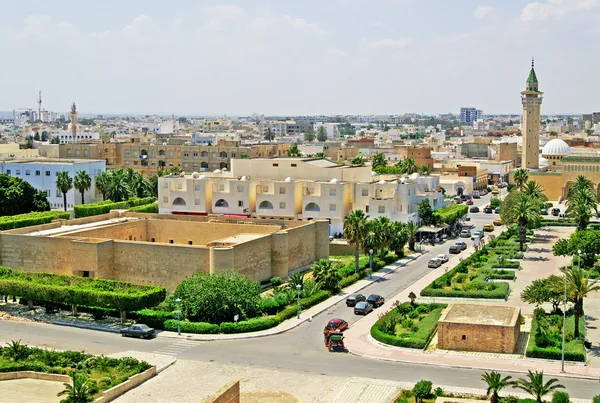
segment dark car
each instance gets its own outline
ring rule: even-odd
[[[494,211],[495,214],[500,214],[501,210],[500,207],[497,207]]]
[[[560,209],[558,208],[553,208],[551,211],[552,216],[558,216],[560,213]]]
[[[491,214],[493,213],[493,209],[489,206],[486,206],[483,210],[483,212],[487,214]]]
[[[471,206],[473,207],[470,207],[469,212],[472,213],[479,213],[480,211],[479,207],[475,206]]]
[[[347,297],[346,301],[346,305],[349,307],[352,307],[356,305],[358,302],[365,301],[366,299],[366,297],[364,295],[360,294],[351,294]]]
[[[151,338],[155,335],[155,330],[144,324],[137,324],[129,327],[120,331],[122,336],[144,338]]]
[[[360,301],[362,302],[358,302],[354,308],[354,314],[358,315],[359,314],[367,315],[369,313],[373,311],[373,305],[365,301]]]
[[[467,199],[466,202],[467,205],[473,205],[473,200],[471,199]]]
[[[347,329],[349,325],[348,324],[345,320],[338,318],[332,318],[327,324],[324,329],[324,333],[326,333],[330,331],[343,331]]]
[[[449,248],[449,253],[452,254],[459,254],[462,250],[461,246],[457,245],[451,245]]]
[[[548,210],[544,208],[545,209],[541,209],[540,211],[540,215],[548,215]]]
[[[384,297],[383,297],[380,295],[374,294],[370,294],[366,301],[371,304],[372,304],[374,308],[377,308],[383,305],[385,301]]]
[[[461,248],[461,250],[466,250],[467,248],[467,244],[465,242],[461,241],[457,241],[455,244],[457,246]]]

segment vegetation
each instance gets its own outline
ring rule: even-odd
[[[516,186],[518,190],[522,189],[523,185],[528,181],[528,174],[526,169],[522,168],[515,170],[513,177],[513,181],[514,181]]]
[[[287,151],[287,156],[290,157],[299,157],[301,153],[300,152],[298,146],[295,144],[294,144],[290,146],[290,147]]]
[[[316,134],[317,140],[317,141],[322,142],[328,141],[327,140],[327,134],[326,130],[324,126],[320,126],[317,131],[317,136]]]
[[[491,393],[490,403],[499,403],[499,393],[504,389],[509,386],[515,385],[515,382],[511,380],[513,378],[510,376],[502,377],[502,375],[494,370],[490,372],[485,372],[482,376],[482,380],[487,383],[486,395],[490,396]]]
[[[65,375],[71,375],[75,382],[65,383],[65,391],[58,394],[65,397],[61,402],[70,403],[74,401],[79,402],[89,402],[100,396],[102,392],[124,382],[132,376],[143,372],[151,367],[148,363],[131,358],[110,358],[102,356],[93,356],[84,352],[68,351],[58,351],[29,347],[20,343],[20,341],[13,341],[5,347],[0,347],[0,372],[31,371]],[[71,366],[75,365],[74,374]]]
[[[387,161],[384,154],[382,153],[377,153],[373,155],[372,156],[372,168],[378,173],[377,168],[382,167],[386,167],[387,165]]]
[[[359,268],[359,251],[362,246],[365,235],[366,237],[367,225],[367,217],[362,210],[352,210],[344,219],[344,237],[350,245],[354,246],[355,266],[355,272],[358,272]]]
[[[153,210],[154,208],[149,206],[156,206],[156,197],[147,197],[145,198],[133,198],[126,201],[116,202],[109,200],[102,202],[84,205],[79,205],[74,207],[75,216],[79,218],[109,213],[110,210],[131,208],[131,211],[144,212],[151,212],[148,210]],[[135,210],[136,207],[140,207],[140,209]]]
[[[456,222],[461,218],[465,216],[468,212],[468,205],[464,204],[456,204],[444,207],[433,212],[433,214],[436,218],[435,217],[435,221],[451,225]]]
[[[586,277],[583,271],[578,268],[574,267],[570,270],[565,270],[565,274],[567,285],[567,291],[569,298],[573,301],[574,307],[574,337],[577,338],[580,336],[580,329],[579,322],[584,313],[583,304],[585,299],[589,293],[600,290],[600,285],[597,280],[592,280]]]
[[[595,214],[598,203],[598,200],[594,191],[594,186],[592,182],[584,176],[580,175],[576,179],[575,183],[569,190],[566,202],[566,216],[576,221],[578,226],[578,230],[582,230],[586,228],[592,216],[593,211]]]
[[[432,382],[430,381],[420,380],[422,381],[417,382],[413,388],[412,391],[415,397],[417,403],[422,403],[425,398],[429,397],[432,393]]]
[[[520,243],[520,251],[523,251],[523,246],[525,242],[526,232],[528,228],[534,228],[538,226],[541,219],[540,213],[542,200],[538,199],[534,196],[517,190],[514,190],[507,195],[502,204],[501,215],[502,221],[507,224],[517,223]]]
[[[544,383],[544,376],[543,372],[533,372],[529,370],[528,373],[528,379],[520,379],[516,381],[515,387],[520,389],[532,395],[538,403],[542,403],[544,396],[558,389],[564,389],[563,385],[559,384],[557,379],[553,378]]]
[[[274,140],[275,138],[275,134],[269,126],[266,131],[264,135],[264,139],[270,142]]]
[[[545,313],[543,309],[537,308],[534,312],[529,342],[526,351],[526,356],[532,358],[538,358],[556,360],[562,359],[562,335],[563,315],[555,313],[549,315]],[[574,335],[575,325],[573,311],[567,312],[567,323],[565,335],[565,360],[570,361],[585,361],[585,350],[583,342],[584,336],[577,337]],[[585,326],[583,323],[578,324],[581,334],[585,332]]]
[[[316,135],[313,128],[311,127],[309,127],[304,133],[304,140],[307,142],[312,142],[316,139]]]
[[[574,232],[569,239],[560,239],[553,245],[553,254],[559,256],[578,256],[580,250],[581,252],[581,264],[585,267],[590,267],[594,266],[596,254],[600,252],[600,230],[593,230],[582,230]]]
[[[56,179],[56,185],[63,195],[64,211],[67,211],[67,192],[73,188],[73,180],[66,171],[61,171],[58,175]]]
[[[45,192],[37,190],[27,182],[18,177],[13,177],[6,174],[0,174],[0,216],[5,216],[25,214],[33,212],[48,211],[50,208]]]
[[[553,313],[558,313],[560,303],[564,300],[564,278],[556,275],[552,275],[547,278],[536,279],[526,287],[521,294],[521,298],[523,301],[538,307],[543,304],[547,303],[551,303],[553,307]]]
[[[401,347],[423,349],[426,347],[437,328],[437,324],[442,312],[446,305],[442,304],[415,304],[407,302],[395,306],[392,310],[380,316],[378,321],[371,327],[371,336],[375,339],[383,343],[395,346]]]
[[[351,160],[351,164],[356,166],[360,166],[364,165],[364,159],[362,156],[358,155]]]
[[[85,203],[84,195],[85,191],[89,190],[91,186],[91,178],[89,174],[85,171],[78,171],[74,178],[73,184],[75,188],[80,192],[81,196],[82,204],[86,204]]]
[[[102,193],[104,202],[109,199],[115,202],[119,202],[126,201],[132,198],[158,197],[158,176],[156,175],[146,179],[142,174],[135,172],[131,167],[126,170],[121,169],[103,172],[95,178],[95,184],[98,191]],[[179,167],[171,167],[165,174],[173,174],[181,172]],[[160,176],[164,175],[166,171],[159,171]]]
[[[422,224],[426,226],[433,225],[437,225],[437,216],[434,214],[428,199],[424,199],[419,203],[418,208],[418,213],[421,220]]]
[[[69,219],[71,215],[67,212],[55,211],[48,211],[44,212],[33,212],[31,213],[0,217],[0,231],[24,227],[49,223],[56,219]]]

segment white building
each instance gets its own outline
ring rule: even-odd
[[[84,171],[88,173],[91,178],[91,187],[84,194],[85,204],[90,203],[97,202],[102,200],[102,196],[96,191],[95,180],[98,175],[106,170],[106,164],[105,160],[44,158],[28,159],[0,159],[0,172],[14,177],[18,177],[29,183],[38,190],[45,191],[52,209],[64,209],[64,204],[63,195],[56,185],[56,179],[61,171],[67,171],[71,178],[74,178],[77,172]],[[81,193],[75,189],[71,189],[67,194],[67,210],[72,210],[75,205],[81,204]]]

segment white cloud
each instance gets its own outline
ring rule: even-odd
[[[495,9],[491,6],[479,6],[474,10],[473,14],[473,18],[477,20],[480,20],[484,19],[490,15],[490,13]]]
[[[319,27],[316,23],[311,23],[306,20],[302,18],[293,18],[287,15],[283,16],[283,21],[288,24],[295,29],[307,35],[327,35],[328,31]]]
[[[380,49],[401,48],[405,47],[412,42],[411,38],[402,37],[398,39],[386,38],[370,42],[364,41],[362,42],[363,46],[375,49]]]
[[[241,7],[233,5],[217,5],[215,6],[207,7],[202,11],[211,19],[202,27],[206,30],[212,31],[221,30],[227,27],[228,23],[241,17],[244,13],[244,9]]]
[[[310,22],[303,18],[294,18],[288,15],[282,15],[284,16],[272,17],[257,17],[251,20],[246,26],[249,29],[257,31],[265,31],[269,30],[278,31],[283,28],[289,28],[308,36],[320,36],[329,35],[328,31],[320,27],[318,24]]]
[[[545,3],[535,2],[527,4],[523,9],[520,17],[523,22],[540,21],[552,19],[561,19],[573,12],[591,10],[600,6],[600,0],[549,0]]]
[[[76,35],[77,31],[72,25],[65,22],[55,22],[50,16],[43,14],[37,15],[30,15],[25,18],[22,28],[15,33],[15,37],[20,40],[37,39],[51,39],[58,35]]]

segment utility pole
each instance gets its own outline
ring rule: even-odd
[[[42,117],[41,113],[42,109],[42,100],[41,91],[40,89],[38,96],[38,113],[37,120],[42,121]]]

